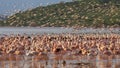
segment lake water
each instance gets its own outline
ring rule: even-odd
[[[16,56],[0,56],[0,67],[5,68],[119,68],[120,66],[120,57],[119,55],[113,56],[114,55],[109,56],[101,55],[101,56],[99,55],[95,57],[91,56],[71,56],[67,55],[69,56],[59,55],[50,54],[46,56],[18,56],[20,55]]]
[[[120,34],[120,28],[110,28],[112,29],[106,28],[96,28],[98,29],[90,28],[85,28],[77,29],[71,28],[57,27],[40,27],[42,28],[38,27],[0,27],[0,32],[1,36],[3,34],[25,34],[23,33],[28,34],[40,34],[49,33],[47,34],[56,33],[75,33],[79,34],[79,33],[83,34],[84,33],[89,33],[87,34],[92,33],[100,33],[98,34],[108,33],[106,34],[113,33]]]

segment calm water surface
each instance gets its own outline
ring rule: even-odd
[[[25,34],[23,33],[30,34],[40,34],[49,33],[47,34],[54,33],[89,33],[87,34],[92,33],[100,33],[98,34],[109,33],[107,34],[112,33],[116,33],[120,34],[120,28],[110,28],[112,29],[106,28],[96,28],[98,29],[91,28],[87,28],[75,29],[71,28],[57,27],[40,27],[42,28],[38,27],[0,27],[0,34]]]
[[[120,57],[119,55],[115,56],[111,55],[112,56],[107,56],[103,55],[101,56],[99,55],[95,57],[91,56],[73,56],[75,55],[71,56],[67,55],[68,56],[63,55],[59,55],[49,54],[50,55],[42,56],[9,56],[11,55],[7,56],[0,56],[0,67],[5,68],[119,68],[120,66]]]

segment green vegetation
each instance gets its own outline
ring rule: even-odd
[[[11,16],[6,20],[4,21],[0,21],[0,25],[3,26],[63,26],[68,27],[66,26],[72,27],[70,26],[79,27],[105,27],[110,26],[110,27],[114,26],[114,27],[118,26],[119,28],[120,24],[120,9],[119,2],[113,2],[112,0],[108,2],[102,2],[106,0],[79,0],[81,1],[76,1],[64,3],[62,2],[58,4],[56,4],[45,6],[41,6],[31,10],[29,10],[22,12],[17,13]]]

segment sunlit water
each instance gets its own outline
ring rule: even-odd
[[[120,66],[120,57],[119,55],[113,56],[115,55],[105,56],[107,55],[90,56],[73,55],[63,55],[50,53],[50,54],[48,53],[47,55],[39,56],[22,56],[18,55],[16,56],[10,55],[6,55],[0,56],[0,68],[2,67],[3,68],[119,68]],[[5,34],[9,35],[12,34],[41,34],[48,33],[46,34],[58,33],[56,34],[63,33],[74,33],[81,34],[98,33],[100,34],[107,33],[105,34],[114,33],[120,34],[120,28],[110,28],[112,29],[104,28],[100,28],[96,29],[92,28],[87,28],[75,29],[71,28],[57,27],[41,27],[43,28],[37,27],[0,27],[0,32],[1,36]]]
[[[83,28],[77,29],[71,28],[57,27],[41,27],[43,28],[37,27],[0,27],[0,34],[25,34],[23,33],[28,34],[40,34],[49,33],[47,34],[56,33],[79,33],[77,34],[81,33],[85,33],[83,34],[88,33],[88,34],[91,33],[100,33],[98,34],[109,33],[107,34],[111,33],[115,33],[120,34],[120,28],[110,28],[112,29],[108,28],[96,28],[98,29],[90,28]]]

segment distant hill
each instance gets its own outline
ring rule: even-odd
[[[22,12],[17,13],[11,16],[6,20],[4,22],[2,21],[3,24],[0,24],[0,25],[9,26],[56,26],[61,27],[59,26],[68,27],[109,27],[107,26],[114,27],[119,27],[120,25],[120,6],[117,4],[111,2],[107,3],[101,3],[96,0],[79,0],[81,1],[65,2],[67,3],[62,2],[58,4],[49,5],[44,7],[42,6],[35,8],[31,10],[29,10]]]

